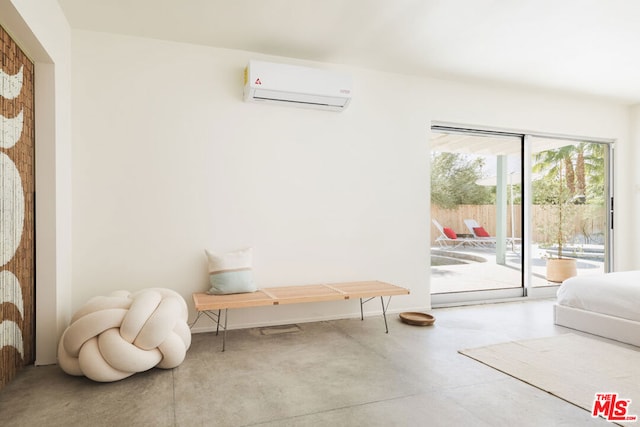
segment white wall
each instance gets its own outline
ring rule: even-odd
[[[640,212],[640,171],[638,167],[640,158],[640,104],[629,107],[630,135],[629,146],[633,149],[632,153],[626,150],[617,157],[618,161],[615,202],[616,200],[616,213],[625,212],[629,218],[628,223],[616,226],[619,231],[620,239],[624,239],[628,243],[628,247],[622,248],[615,255],[621,256],[628,262],[624,265],[630,269],[640,268],[640,256],[637,243],[640,236],[640,224],[638,224],[638,212]],[[632,231],[627,234],[625,230]]]
[[[396,298],[391,307],[428,308],[426,268],[427,252],[427,225],[422,214],[427,210],[426,123],[421,124],[422,132],[407,139],[397,134],[398,124],[408,120],[401,112],[380,103],[368,106],[364,95],[344,113],[338,113],[248,104],[241,102],[243,68],[250,56],[246,53],[77,31],[74,38],[74,215],[74,306],[78,306],[93,295],[119,288],[134,289],[150,286],[164,286],[176,289],[190,301],[191,292],[207,289],[204,247],[220,252],[253,245],[256,281],[262,286],[370,279],[385,280],[412,288],[413,298]],[[310,319],[355,313],[359,306],[356,302],[280,308],[279,320],[290,315]],[[243,322],[268,322],[275,313],[269,312]],[[371,117],[384,117],[372,124]]]
[[[393,298],[391,310],[426,309],[430,307],[428,270],[429,196],[429,127],[432,120],[618,139],[620,160],[632,155],[628,142],[628,108],[587,98],[427,79],[264,56],[250,53],[83,31],[73,31],[73,307],[77,308],[92,296],[116,290],[160,286],[176,289],[191,303],[190,293],[208,289],[203,248],[222,251],[254,246],[254,272],[260,286],[269,286],[369,279],[387,281],[411,288],[411,296]],[[250,58],[255,58],[347,70],[355,81],[353,104],[341,113],[242,103],[242,70]],[[231,327],[357,315],[357,302],[242,310],[231,314]],[[620,215],[619,224],[633,228],[634,219]],[[620,257],[619,268],[631,268],[632,258]],[[618,243],[626,251],[636,251],[630,242]],[[368,308],[378,313],[378,304]]]
[[[70,28],[56,0],[40,0],[36,2],[24,0],[0,0],[0,23],[35,63],[36,207],[36,364],[56,363],[56,348],[58,337],[67,325],[71,310],[71,136],[70,111],[70,72],[71,62]]]

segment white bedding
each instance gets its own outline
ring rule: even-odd
[[[640,321],[640,271],[625,271],[593,276],[579,276],[568,279],[562,284],[557,293],[557,304],[636,321]]]

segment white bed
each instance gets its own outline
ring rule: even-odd
[[[555,307],[555,324],[635,345],[640,347],[640,271],[628,271],[611,273],[594,276],[581,276],[570,278],[562,284],[557,293],[557,303]]]

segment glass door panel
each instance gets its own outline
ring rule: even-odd
[[[432,301],[442,299],[442,295],[466,293],[475,294],[472,298],[481,299],[523,296],[522,249],[522,140],[521,136],[500,134],[480,135],[468,132],[444,132],[434,133],[431,142],[431,285]]]
[[[533,287],[556,286],[571,275],[585,275],[598,274],[608,271],[609,211],[608,172],[609,144],[535,137],[531,141],[532,164],[531,187],[532,196],[531,219],[531,265]]]

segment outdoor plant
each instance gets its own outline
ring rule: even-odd
[[[540,230],[544,238],[542,246],[553,251],[546,251],[544,257],[562,259],[567,245],[575,235],[576,207],[570,189],[567,184],[566,173],[562,160],[559,160],[557,165],[552,170],[555,175],[550,183],[544,210],[548,213]]]

